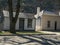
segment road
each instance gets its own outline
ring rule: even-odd
[[[0,36],[0,45],[60,45],[60,35],[22,35],[16,36],[18,35],[14,36]]]

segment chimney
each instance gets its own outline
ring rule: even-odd
[[[59,12],[59,17],[60,15],[60,10]]]
[[[40,11],[40,7],[37,7],[37,13],[38,15]]]

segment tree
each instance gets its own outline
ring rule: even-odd
[[[42,6],[42,7],[44,10],[53,11],[54,7],[54,3],[50,0],[44,0],[44,2],[43,0],[41,4]]]
[[[10,23],[10,32],[12,33],[16,33],[15,27],[18,17],[20,9],[20,0],[17,0],[16,11],[15,17],[13,17],[13,11],[12,4],[12,0],[8,0],[8,3],[9,11]]]
[[[57,0],[58,5],[58,9],[60,12],[60,0]]]

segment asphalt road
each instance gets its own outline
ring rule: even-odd
[[[0,45],[60,45],[60,35],[20,35],[18,36],[0,36]]]

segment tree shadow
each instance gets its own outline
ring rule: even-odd
[[[42,40],[46,43],[48,43],[45,45],[49,44],[54,45],[56,45],[60,44],[60,41],[54,40],[53,41],[53,37],[52,39],[50,39],[43,37],[31,36]],[[55,39],[56,39],[56,37],[54,38]],[[49,36],[49,35],[48,34],[48,36]],[[51,43],[49,43],[49,42],[50,42]]]
[[[18,35],[16,33],[17,37],[21,37],[21,38],[28,39],[29,41],[26,42],[22,42],[22,43],[21,42],[13,41],[13,40],[9,40],[9,38],[8,37],[6,38],[6,37],[4,38],[5,41],[10,41],[11,42],[17,43],[18,45],[21,45],[21,44],[28,44],[29,43],[37,42],[38,44],[42,44],[42,45],[57,45],[60,44],[60,41],[56,41],[52,39],[47,39],[47,38],[43,37],[45,35],[41,36],[41,35],[36,35],[34,36],[34,35]],[[37,37],[37,36],[40,36],[40,37]],[[31,37],[33,37],[32,39]],[[37,39],[39,39],[38,41]],[[41,42],[40,40],[42,40]],[[35,39],[34,39],[35,38]],[[36,44],[37,45],[37,44]]]
[[[28,39],[30,40],[29,43],[34,42],[36,42],[43,45],[52,45],[49,43],[46,42],[48,41],[44,42],[44,40],[42,41],[36,40],[32,38],[28,37],[22,36],[23,38]],[[25,44],[29,42],[27,42],[23,43]],[[35,38],[35,37],[34,36],[34,38]]]
[[[27,36],[21,35],[21,37],[25,38],[25,39],[29,39],[30,41],[29,41],[29,44],[30,42],[38,42],[39,44],[42,44],[42,45],[57,45],[60,44],[60,41],[53,40],[53,38],[52,39],[48,39],[43,37],[35,37],[35,36],[33,36],[32,35],[30,36],[30,35],[28,35],[29,37],[26,37]],[[35,39],[33,39],[33,38],[41,39],[43,41],[35,40]],[[28,42],[26,42],[23,44],[28,43]],[[33,37],[33,38],[30,38],[30,37]]]

